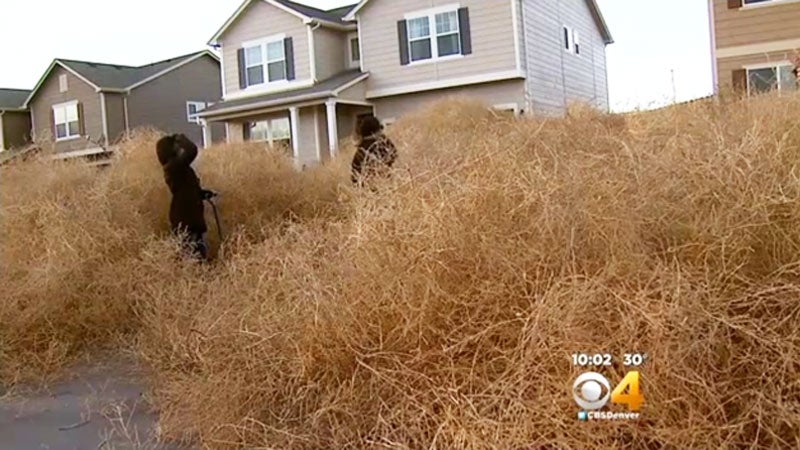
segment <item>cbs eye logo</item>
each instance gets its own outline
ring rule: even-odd
[[[626,405],[630,411],[638,411],[644,402],[644,398],[640,391],[640,376],[638,371],[629,371],[621,381],[612,391],[608,378],[596,372],[586,372],[577,377],[573,385],[573,394],[575,402],[582,408],[587,411],[599,410],[605,406],[609,400],[614,404]]]

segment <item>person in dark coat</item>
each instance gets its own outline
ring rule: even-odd
[[[375,176],[388,176],[388,172],[398,157],[395,145],[383,132],[383,126],[375,116],[370,115],[364,118],[360,124],[359,130],[360,141],[351,166],[351,179],[353,183],[360,186],[369,179]]]
[[[194,256],[204,260],[208,258],[208,248],[205,235],[207,230],[204,214],[204,201],[215,196],[214,192],[201,188],[200,181],[191,166],[198,153],[197,146],[183,134],[163,136],[156,144],[157,156],[163,168],[166,183],[172,195],[169,213],[171,232],[181,236],[184,241],[184,245]]]

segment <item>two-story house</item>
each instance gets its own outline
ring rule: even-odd
[[[152,127],[167,133],[183,133],[199,144],[225,141],[224,126],[220,124],[204,130],[196,114],[221,98],[221,79],[219,58],[208,50],[136,67],[55,58],[25,100],[23,108],[30,111],[34,139],[52,138],[58,158],[83,157],[106,154],[112,146],[128,132],[137,128]]]
[[[607,110],[608,98],[605,46],[613,40],[595,0],[403,0],[364,0],[349,7],[326,11],[284,0],[246,0],[212,38],[209,44],[222,50],[223,101],[199,113],[204,122],[225,122],[229,141],[255,140],[286,144],[299,165],[313,164],[335,156],[340,138],[352,133],[360,115],[374,114],[388,123],[432,101],[458,93],[477,98],[497,108],[519,113],[560,114],[573,101],[587,102]]]
[[[795,90],[797,86],[796,79],[792,72],[794,67],[793,60],[800,45],[800,3],[796,0],[708,0],[712,49],[712,59],[715,89],[732,88],[750,93],[762,92],[774,89],[781,90]]]

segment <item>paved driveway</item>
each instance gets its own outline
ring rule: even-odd
[[[96,450],[128,449],[145,450],[177,450],[182,448],[158,443],[157,416],[148,406],[143,395],[146,387],[140,382],[141,376],[129,365],[119,363],[110,366],[75,369],[66,380],[54,385],[43,391],[36,392],[19,389],[3,395],[0,390],[0,450]]]

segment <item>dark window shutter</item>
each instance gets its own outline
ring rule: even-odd
[[[84,113],[83,107],[83,103],[79,102],[77,105],[77,109],[79,128],[79,134],[82,136],[86,135],[85,134]]]
[[[728,9],[737,9],[743,6],[743,4],[742,0],[728,0]]]
[[[471,32],[469,13],[469,9],[465,7],[458,10],[459,26],[461,42],[461,53],[464,55],[468,55],[472,53]]]
[[[245,89],[247,86],[246,74],[245,57],[245,48],[241,48],[237,50],[237,61],[238,67],[239,85],[240,89]]]
[[[244,122],[243,125],[243,137],[244,141],[249,141],[251,137],[251,123],[249,122]]]
[[[406,20],[402,20],[397,22],[398,38],[398,42],[400,54],[400,61],[401,65],[408,65],[410,61],[409,52],[409,42],[408,35],[407,24]]]
[[[55,118],[55,114],[53,109],[51,106],[50,111],[50,126],[52,137],[53,140],[57,139],[56,129]]]
[[[732,82],[734,90],[740,93],[747,93],[747,69],[738,69],[733,71],[732,72]]]
[[[293,49],[293,42],[292,37],[288,37],[284,39],[284,43],[286,63],[286,80],[295,80],[295,65]]]

